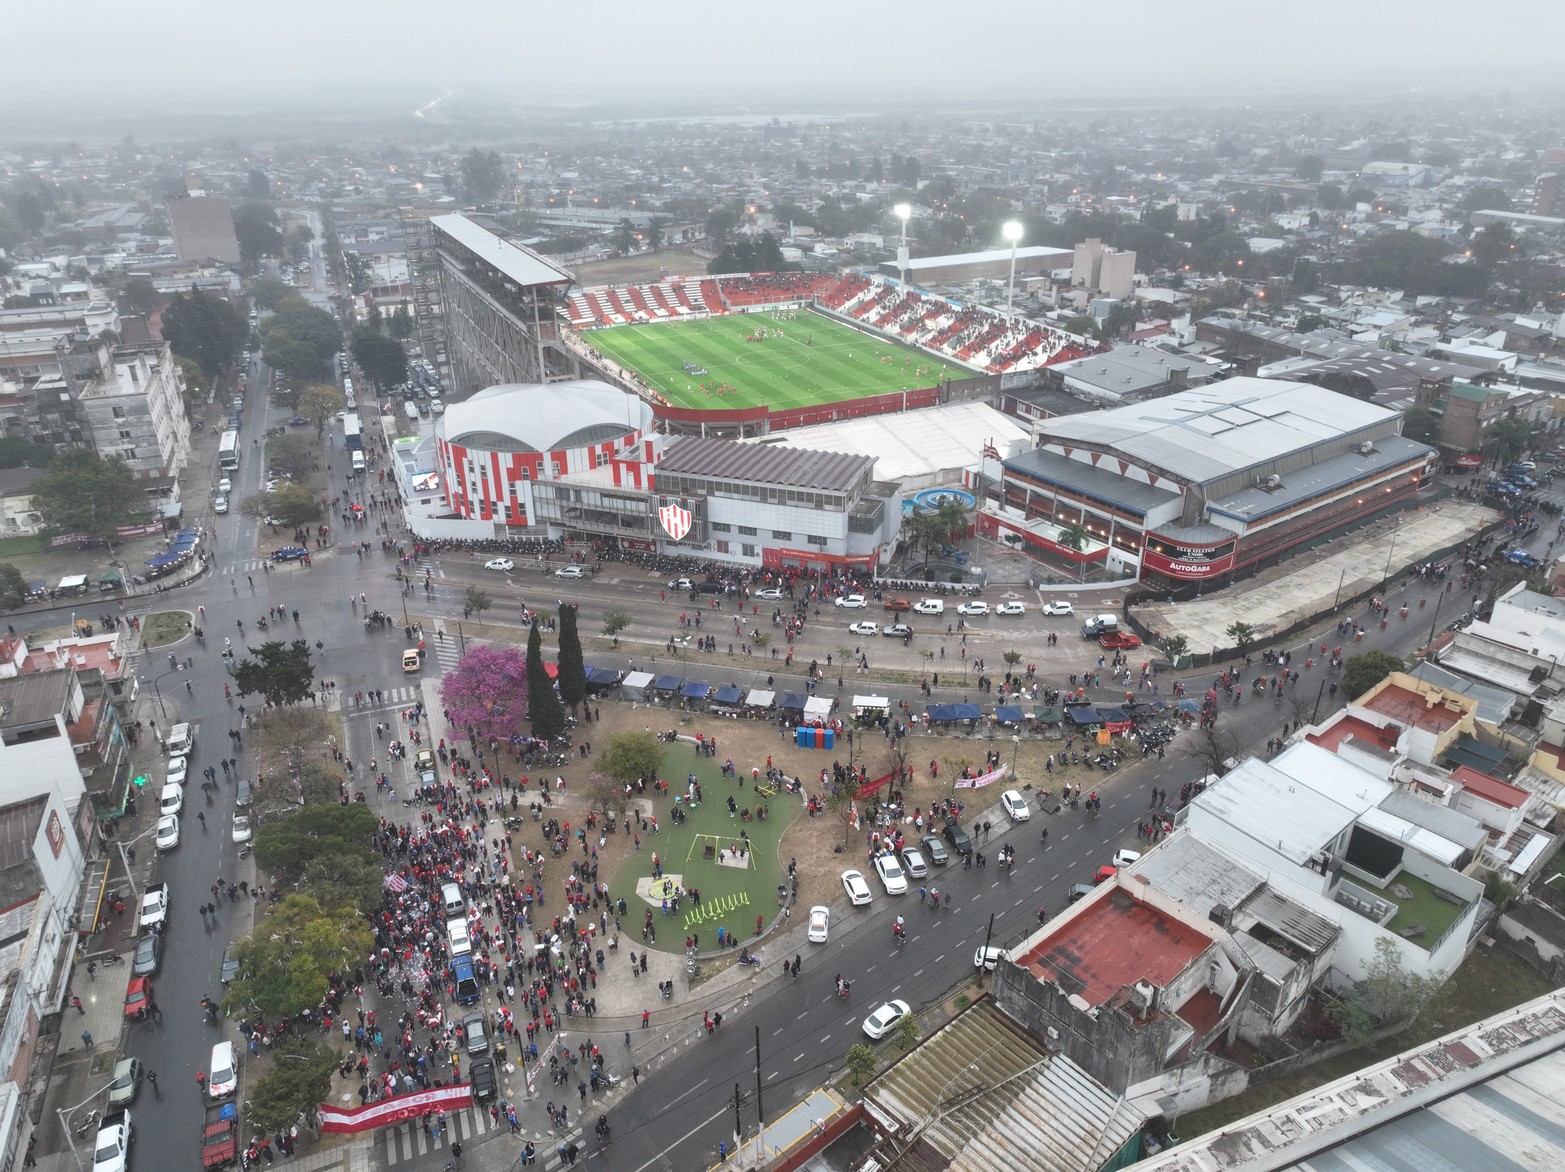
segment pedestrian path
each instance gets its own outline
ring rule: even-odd
[[[415,684],[381,689],[382,698],[378,703],[367,699],[362,705],[354,706],[353,692],[338,688],[331,691],[327,698],[325,706],[327,711],[341,711],[366,713],[390,709],[406,709],[424,699],[421,687]]]
[[[467,1143],[503,1125],[494,1122],[485,1108],[474,1106],[447,1114],[447,1126],[439,1137],[426,1135],[419,1121],[413,1120],[385,1129],[383,1135],[385,1162],[388,1166],[416,1159],[435,1151],[448,1150],[453,1140]]]

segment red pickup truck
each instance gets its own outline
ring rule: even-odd
[[[1129,650],[1141,647],[1141,639],[1135,634],[1128,632],[1113,632],[1101,636],[1099,640],[1100,644],[1104,649],[1113,650]]]
[[[237,1155],[237,1106],[233,1101],[209,1105],[206,1109],[203,1130],[202,1155],[203,1168],[208,1169],[220,1168],[234,1163]]]

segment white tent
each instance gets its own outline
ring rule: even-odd
[[[812,697],[807,699],[804,711],[804,720],[806,724],[820,723],[824,724],[830,720],[832,708],[831,700],[821,697]]]
[[[654,678],[652,673],[641,671],[628,673],[623,680],[621,686],[622,694],[634,700],[645,700]]]

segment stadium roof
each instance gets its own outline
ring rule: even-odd
[[[1036,425],[1040,444],[1082,447],[1112,451],[1156,469],[1199,485],[1395,418],[1398,412],[1304,383],[1241,377],[1147,401],[1081,416],[1045,420]]]
[[[950,254],[908,260],[907,271],[912,274],[960,265],[987,263],[998,261],[1009,262],[1011,255],[1009,248],[957,254]],[[1059,258],[1062,267],[1075,259],[1073,250],[1039,246],[1018,247],[1015,254],[1018,261]]]
[[[925,488],[943,477],[955,481],[958,470],[977,463],[986,444],[992,443],[1003,453],[1015,442],[1029,442],[1029,433],[1016,419],[980,402],[967,401],[901,413],[857,418],[787,430],[744,442],[772,448],[819,448],[869,453],[875,458],[875,477]]]
[[[485,389],[465,401],[450,404],[436,426],[436,433],[461,446],[492,451],[541,452],[572,448],[613,440],[650,425],[650,408],[638,398],[597,380],[575,380],[549,384],[503,384]]]
[[[656,468],[657,474],[670,473],[831,491],[846,492],[863,480],[873,467],[873,458],[865,455],[780,447],[760,448],[727,440],[690,436],[675,440]]]
[[[459,214],[449,214],[429,218],[432,226],[518,284],[526,286],[574,284],[573,275],[531,250],[510,242]]]

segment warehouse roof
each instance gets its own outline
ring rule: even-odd
[[[657,466],[657,474],[673,473],[755,483],[775,484],[826,491],[845,492],[855,487],[873,468],[874,458],[866,455],[785,447],[759,447],[727,440],[691,436],[676,439]]]
[[[1115,452],[1155,470],[1198,484],[1224,477],[1395,418],[1397,412],[1311,385],[1289,381],[1239,378],[1085,416],[1046,420],[1037,425],[1040,443],[1071,448],[1078,445]]]

